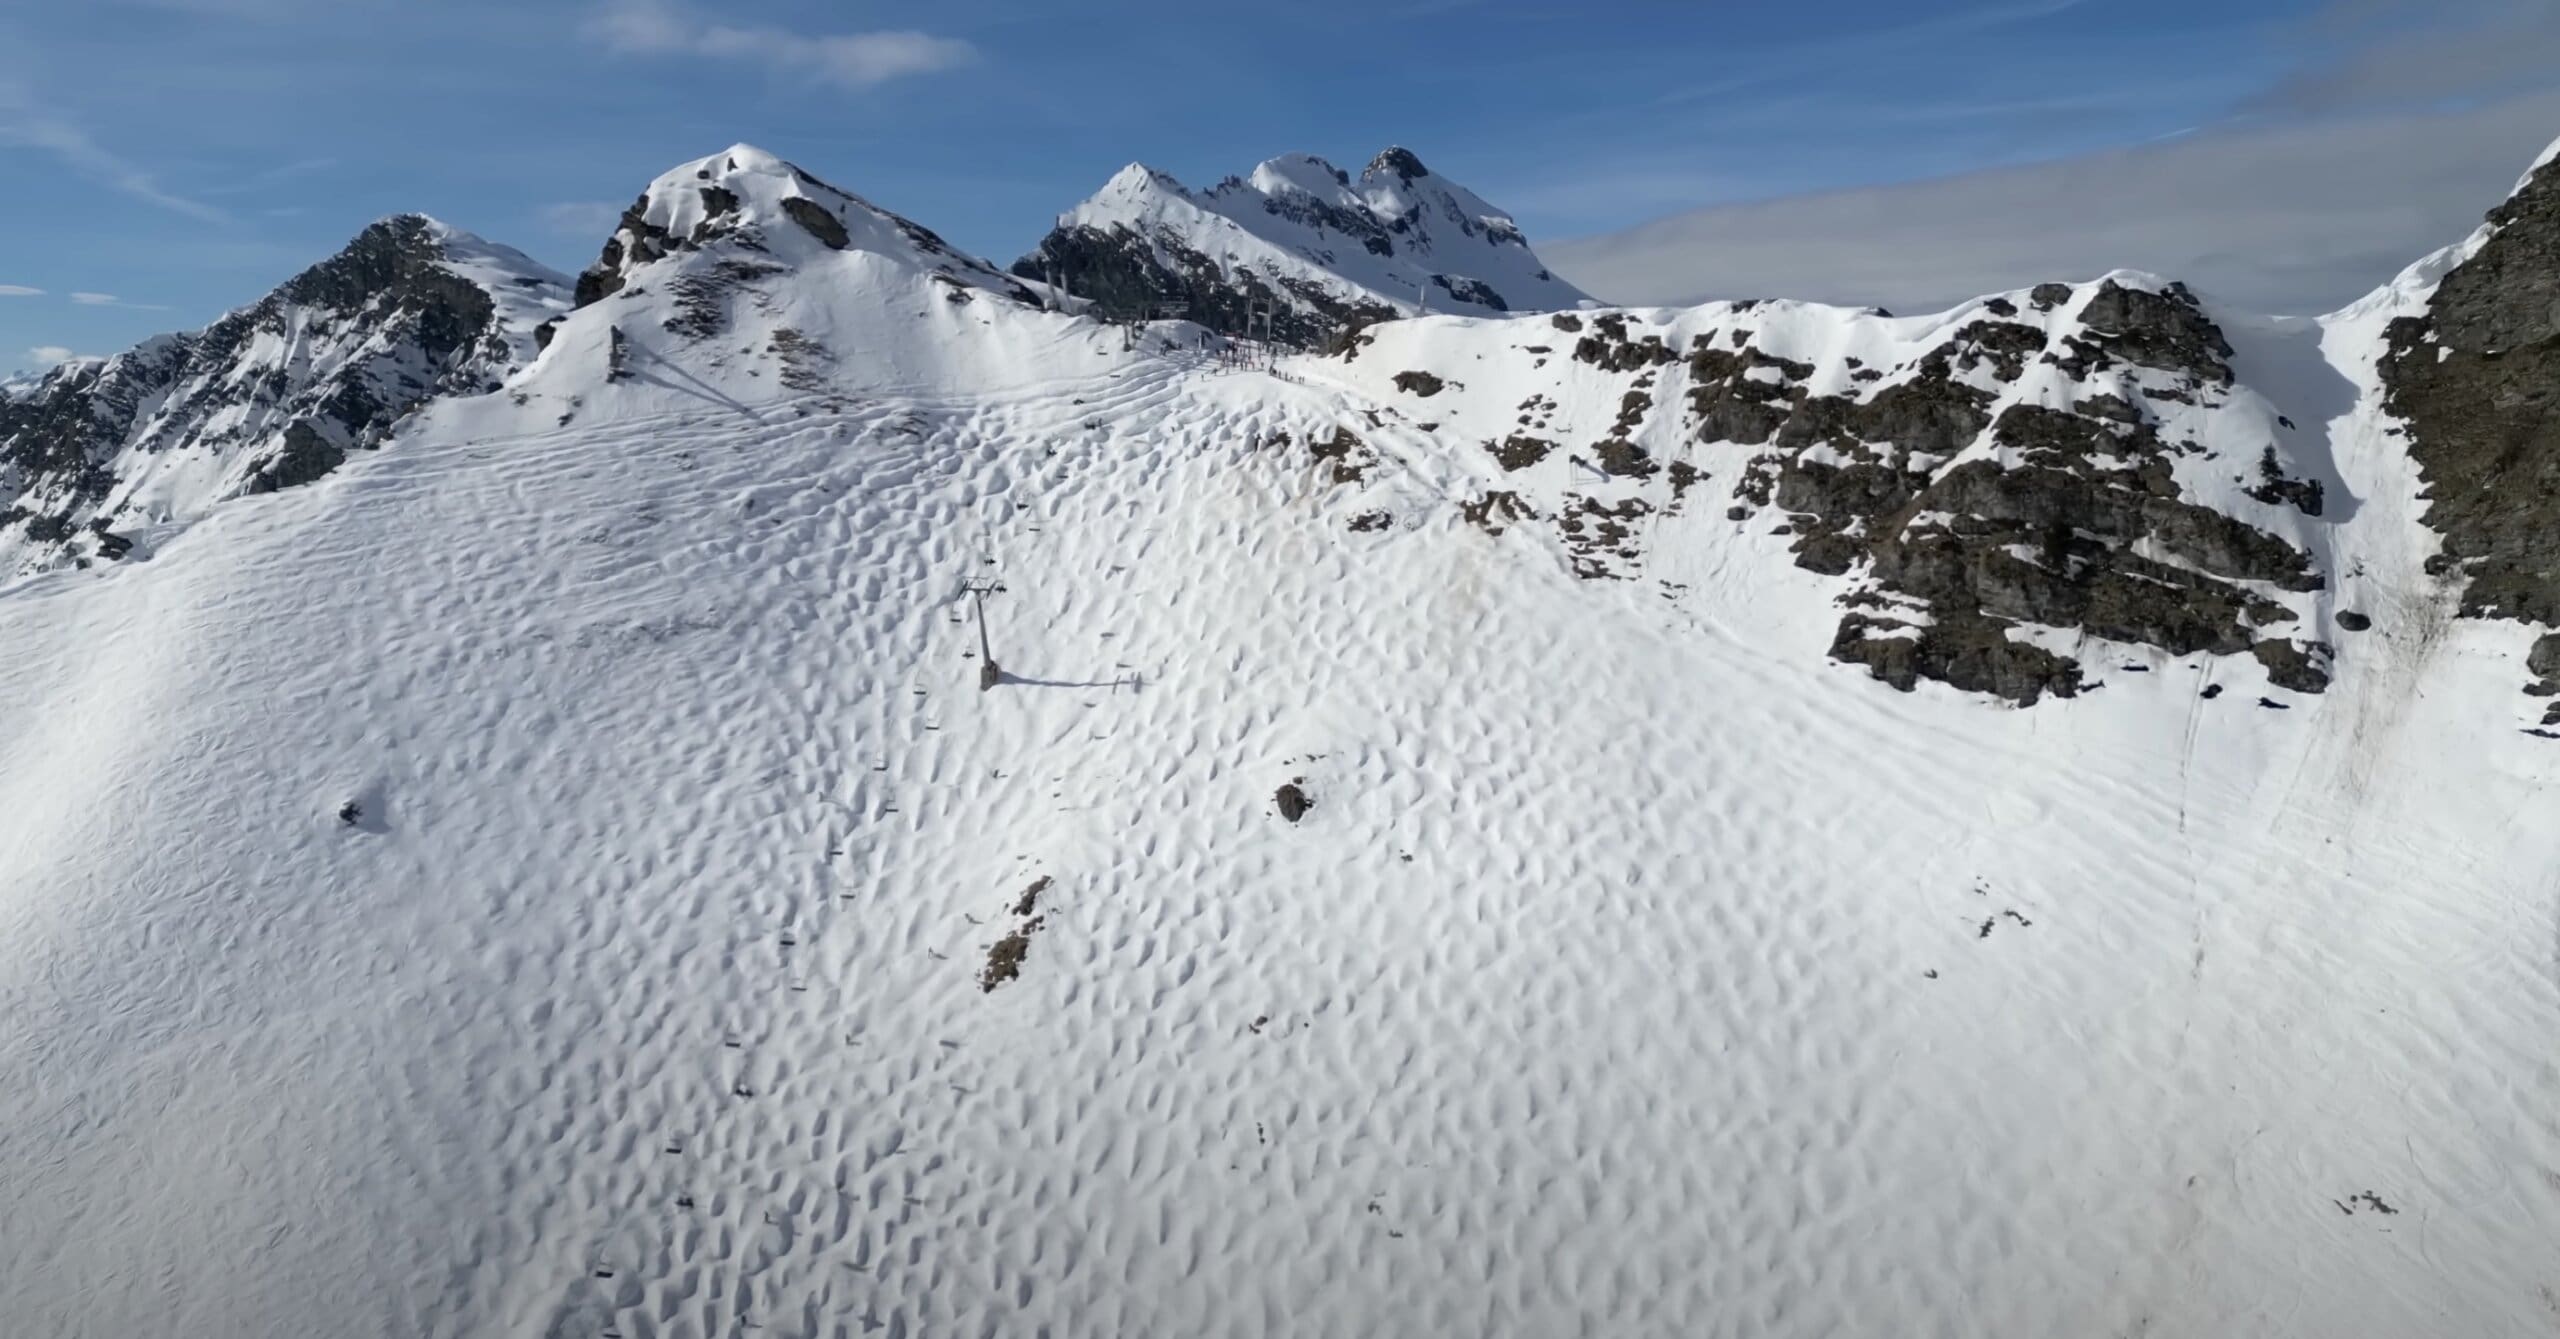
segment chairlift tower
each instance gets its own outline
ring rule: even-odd
[[[986,594],[1003,589],[997,582],[990,581],[983,583],[974,583],[965,588],[972,598],[981,645],[980,687],[982,692],[989,691],[1001,682],[1002,673],[993,655],[985,618],[983,601]]]

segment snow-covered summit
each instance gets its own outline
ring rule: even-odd
[[[1283,155],[1205,191],[1192,190],[1167,173],[1134,163],[1114,175],[1097,194],[1067,213],[1036,250],[1015,264],[1015,274],[1053,279],[1109,316],[1133,317],[1175,312],[1232,334],[1257,331],[1256,308],[1269,308],[1271,333],[1285,340],[1310,344],[1346,327],[1424,310],[1480,315],[1573,308],[1588,297],[1547,270],[1508,214],[1429,169],[1413,153],[1398,146],[1379,154],[1357,178],[1308,153]]]
[[[580,275],[575,296],[581,308],[618,292],[647,266],[677,254],[725,243],[731,251],[755,253],[788,267],[830,252],[862,252],[1020,300],[1033,301],[1032,291],[991,263],[959,251],[929,229],[820,180],[768,151],[740,143],[721,153],[681,165],[659,176],[625,213],[597,262]]]
[[[310,481],[338,467],[349,450],[373,446],[400,418],[431,398],[493,389],[532,355],[539,325],[568,306],[568,280],[522,254],[413,213],[386,218],[366,228],[343,251],[199,332],[158,336],[119,356],[69,361],[0,400],[0,576],[92,557],[118,558],[154,532],[191,520],[224,499]]]

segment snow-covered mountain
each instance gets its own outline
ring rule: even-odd
[[[1400,146],[1378,154],[1357,180],[1320,158],[1299,153],[1265,161],[1251,175],[1196,192],[1164,173],[1133,163],[1071,212],[1013,271],[1056,284],[1110,318],[1140,319],[1173,314],[1231,336],[1270,334],[1284,342],[1313,347],[1348,327],[1429,311],[1488,314],[1568,309],[1587,302],[1586,295],[1547,271],[1509,215],[1427,168]]]
[[[411,214],[374,223],[338,254],[200,332],[160,336],[118,357],[74,360],[0,400],[0,575],[20,574],[62,562],[121,557],[231,498],[310,481],[339,466],[349,451],[373,447],[404,415],[432,398],[491,390],[532,354],[535,327],[567,305],[567,281],[523,255]]]
[[[1119,330],[743,146],[662,176],[501,390],[436,396],[321,479],[216,506],[142,562],[46,573],[0,592],[0,1315],[11,1334],[706,1336],[735,1334],[2494,1335],[2549,1328],[2560,1226],[2560,917],[2550,893],[2560,834],[2532,819],[2559,778],[2548,352],[2560,344],[2560,169],[2545,164],[2480,233],[2326,319],[2258,320],[2139,273],[2034,287],[1921,318],[1789,302],[1383,322],[1327,354],[1251,368],[1186,322]]]
[[[635,274],[668,257],[711,250],[719,259],[708,267],[690,266],[677,293],[673,329],[699,324],[687,314],[707,309],[723,286],[788,272],[820,250],[851,253],[858,262],[883,264],[940,275],[946,284],[989,290],[1016,301],[1036,301],[1035,293],[988,262],[959,253],[932,231],[834,187],[761,149],[743,144],[663,173],[625,213],[599,260],[579,277],[574,297],[581,307],[624,292]]]

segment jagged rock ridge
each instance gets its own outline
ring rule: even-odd
[[[0,402],[0,557],[17,571],[126,553],[131,531],[188,520],[225,499],[309,482],[333,470],[350,451],[374,446],[404,414],[437,397],[492,389],[532,354],[534,327],[567,304],[567,280],[525,257],[419,215],[402,215],[370,225],[341,252],[200,332],[159,336],[120,356],[70,362]]]
[[[1283,342],[1311,347],[1344,329],[1428,310],[1483,315],[1575,308],[1586,296],[1545,269],[1510,216],[1425,167],[1411,151],[1390,147],[1357,178],[1312,155],[1284,155],[1206,191],[1192,191],[1170,175],[1133,163],[1072,212],[1013,268],[1018,275],[1054,281],[1102,315],[1122,320],[1179,314],[1223,334],[1268,334]]]
[[[2324,487],[2292,458],[2286,415],[2236,379],[2231,343],[2183,286],[2130,274],[1985,299],[1944,317],[1912,318],[1795,303],[1722,303],[1678,313],[1587,312],[1528,323],[1504,353],[1529,365],[1412,367],[1441,356],[1409,326],[1370,331],[1345,351],[1364,377],[1385,377],[1419,417],[1467,416],[1444,391],[1455,378],[1484,375],[1528,396],[1484,448],[1506,478],[1467,506],[1468,519],[1491,531],[1550,517],[1576,574],[1593,579],[1640,578],[1670,516],[1695,527],[1702,482],[1725,479],[1724,521],[1784,536],[1797,567],[1846,580],[1831,654],[1907,691],[1924,678],[2026,704],[2085,691],[2084,642],[2150,646],[2172,655],[2252,656],[2280,688],[2317,693],[2329,684],[2330,645],[2300,632],[2325,581],[2301,535],[2324,511]],[[1612,422],[1561,410],[1573,401],[1616,408]]]

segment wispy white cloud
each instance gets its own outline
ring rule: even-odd
[[[41,345],[26,349],[26,357],[32,364],[40,368],[48,368],[70,360],[77,356],[70,348],[52,345]]]
[[[610,202],[554,202],[536,210],[536,218],[541,227],[553,233],[587,238],[600,241],[613,230],[626,206]]]
[[[772,73],[813,78],[851,88],[865,88],[899,78],[948,70],[975,60],[977,53],[969,43],[909,29],[811,35],[771,26],[738,27],[703,19],[670,0],[609,0],[590,17],[588,34],[610,52],[629,55],[689,54],[762,66]]]
[[[164,306],[154,304],[127,302],[112,294],[90,291],[76,291],[67,295],[74,304],[85,306],[154,311],[169,310]]]
[[[0,147],[13,146],[41,151],[52,155],[81,176],[165,210],[208,222],[228,222],[222,210],[162,189],[147,171],[98,144],[89,134],[17,86],[0,79]]]
[[[12,284],[0,284],[0,297],[19,297],[42,296],[46,290],[34,287]]]

